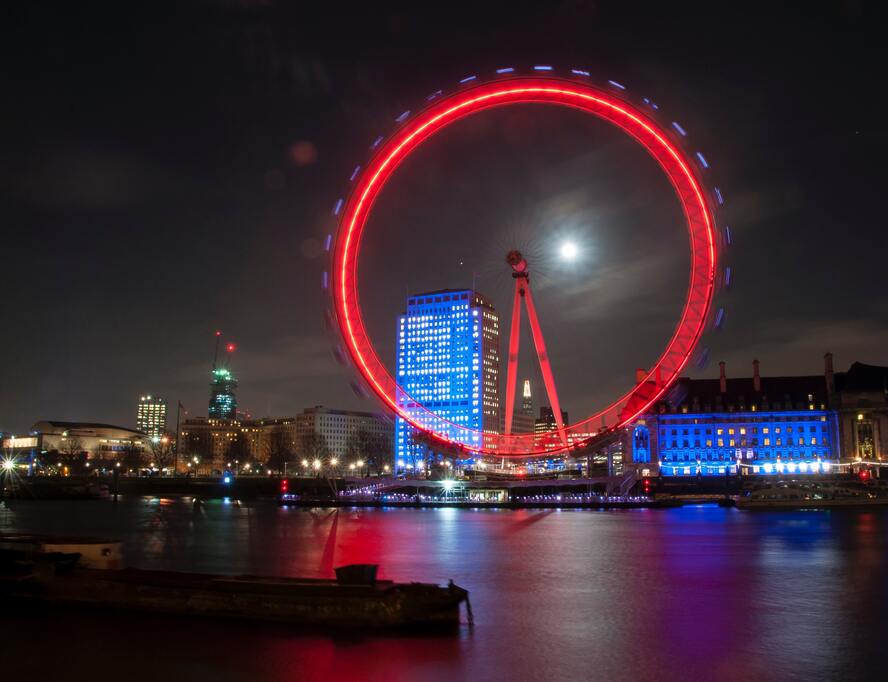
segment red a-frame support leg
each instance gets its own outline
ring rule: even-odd
[[[530,288],[529,279],[524,272],[515,277],[515,287],[510,334],[507,373],[505,428],[504,433],[510,435],[513,421],[519,344],[521,299],[523,298],[527,309],[533,339],[546,391],[561,441],[566,445],[567,441],[553,374],[546,349],[545,343]]]

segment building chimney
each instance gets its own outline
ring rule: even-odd
[[[726,381],[725,361],[719,361],[720,379],[719,377],[720,385],[720,391],[722,394],[726,393],[727,388]]]
[[[827,395],[828,405],[832,405],[833,401],[833,396],[835,389],[835,381],[833,363],[833,356],[831,352],[827,352],[824,356],[824,366]]]
[[[635,381],[637,385],[643,382],[647,373],[644,368],[637,368],[635,372]]]
[[[753,363],[753,386],[755,392],[760,393],[761,391],[760,364],[758,360],[754,358]]]

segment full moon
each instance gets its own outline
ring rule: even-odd
[[[560,248],[560,254],[563,259],[570,261],[575,260],[578,254],[578,249],[577,245],[573,242],[564,242]]]

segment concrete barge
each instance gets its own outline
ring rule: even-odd
[[[66,552],[60,542],[54,541],[54,552],[31,551],[24,542],[16,543],[0,537],[0,601],[137,611],[165,614],[275,622],[301,627],[360,630],[395,628],[456,628],[459,623],[462,602],[468,603],[468,591],[451,583],[446,586],[376,580],[376,565],[351,565],[336,569],[337,579],[317,579],[255,576],[230,576],[136,569],[92,568],[80,565],[80,552]]]

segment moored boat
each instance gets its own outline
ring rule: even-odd
[[[127,568],[117,569],[87,568],[79,563],[79,554],[61,551],[29,553],[12,548],[0,538],[0,599],[14,601],[183,615],[279,622],[297,626],[345,629],[413,627],[454,627],[459,624],[461,604],[468,601],[468,591],[451,583],[446,586],[421,583],[401,583],[376,579],[376,565],[355,565],[338,568],[336,580],[242,575],[230,576]]]
[[[888,497],[883,490],[866,486],[847,484],[807,482],[795,483],[766,484],[747,491],[736,498],[736,508],[750,510],[787,509],[815,509],[884,506],[888,505]]]

